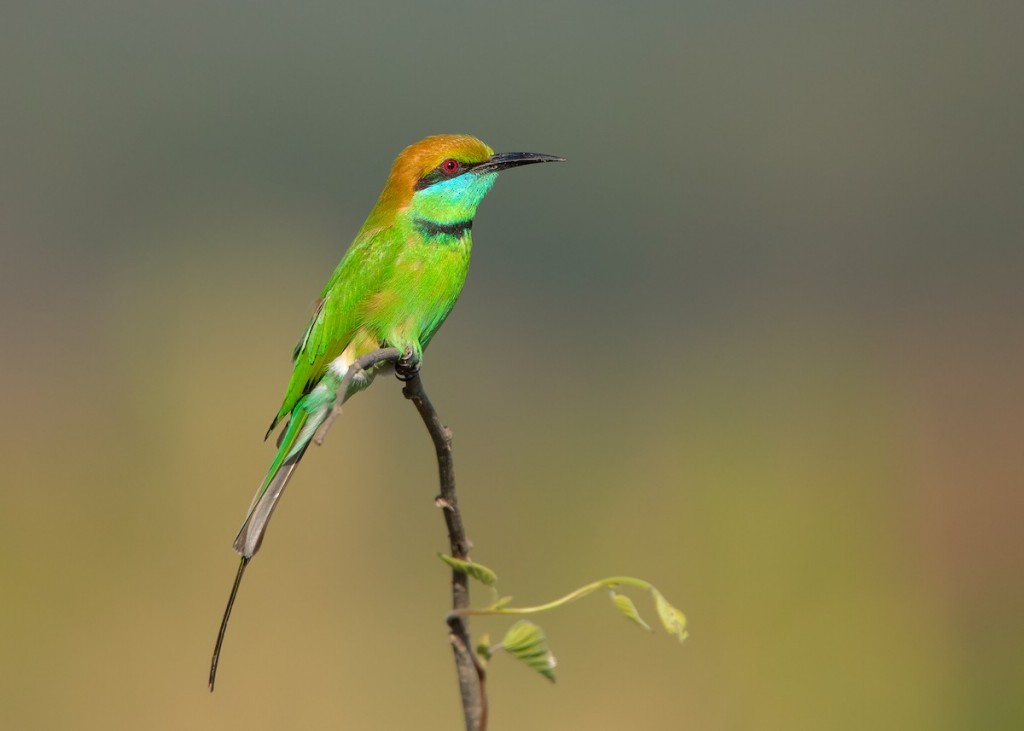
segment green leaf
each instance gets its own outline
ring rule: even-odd
[[[521,620],[510,627],[502,641],[501,645],[507,652],[547,678],[554,681],[556,660],[548,648],[546,638],[540,627],[526,620]]]
[[[506,596],[498,599],[490,608],[492,610],[498,610],[503,608],[507,606],[512,600],[513,596]]]
[[[654,601],[656,609],[662,624],[667,632],[676,636],[680,642],[684,641],[688,635],[685,616],[680,610],[669,603],[662,594],[652,587],[651,591]]]
[[[641,618],[632,600],[628,596],[610,591],[611,598],[614,604],[621,614],[647,631],[652,631],[650,626]]]
[[[484,662],[492,658],[492,649],[489,634],[485,633],[480,638],[475,649],[477,654]]]
[[[453,569],[460,572],[468,575],[480,582],[488,586],[492,586],[496,583],[497,579],[496,573],[484,565],[468,561],[459,559],[443,554],[438,553],[438,557]]]

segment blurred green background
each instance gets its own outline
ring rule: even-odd
[[[416,415],[390,380],[359,397],[303,466],[241,591],[214,696],[206,692],[207,661],[236,561],[229,544],[273,452],[260,438],[287,385],[290,352],[313,301],[380,190],[393,157],[407,144],[433,132],[472,132],[497,149],[561,153],[571,162],[504,174],[476,220],[474,267],[460,303],[426,356],[424,384],[455,433],[459,486],[477,560],[498,570],[501,589],[523,603],[543,601],[597,577],[625,572],[650,579],[689,615],[691,636],[685,645],[631,627],[599,596],[541,620],[561,664],[555,687],[505,657],[490,666],[491,729],[946,729],[1018,727],[1024,723],[1024,561],[1022,276],[1024,272],[1024,4],[1007,2],[796,2],[508,3],[6,2],[0,8],[0,377],[3,508],[0,517],[0,727],[7,729],[455,729],[461,719],[443,620],[448,594],[432,449]],[[476,621],[473,629],[498,634],[507,623]]]

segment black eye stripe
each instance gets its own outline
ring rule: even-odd
[[[458,160],[454,158],[448,158],[441,163],[438,167],[432,170],[418,180],[413,189],[417,191],[424,189],[436,183],[446,180],[452,179],[468,172],[480,163],[470,163]],[[450,159],[454,159],[459,166],[456,170],[449,172],[444,169],[444,165]]]

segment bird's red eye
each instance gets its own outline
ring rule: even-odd
[[[454,159],[450,158],[444,161],[441,165],[441,169],[448,174],[452,174],[459,170],[460,165],[458,161]]]

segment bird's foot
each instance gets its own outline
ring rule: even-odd
[[[395,364],[395,373],[397,378],[403,382],[407,382],[419,374],[421,365],[421,361],[410,348]]]

